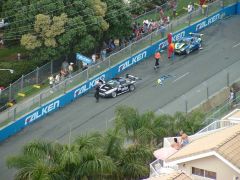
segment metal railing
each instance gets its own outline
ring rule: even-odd
[[[90,78],[95,76],[101,72],[117,64],[127,58],[132,56],[146,47],[150,46],[158,41],[163,38],[159,29],[146,36],[138,41],[131,44],[126,47],[118,52],[108,57],[104,60],[90,67],[84,71],[79,70],[75,72],[74,76],[63,81],[56,85],[51,89],[48,88],[44,90],[39,94],[32,97],[23,102],[17,104],[10,108],[9,108],[0,114],[0,125],[5,125],[10,122],[15,120],[25,114],[51,100],[65,93],[80,84],[86,81]],[[175,31],[184,27],[183,24],[188,26],[188,25],[193,23],[205,16],[204,16],[196,10],[191,16],[188,14],[182,17],[176,19],[166,26],[166,30],[165,34],[171,32]],[[209,6],[209,12],[214,12],[218,10],[219,6],[220,0],[214,3],[214,5]],[[34,77],[28,79],[24,83],[30,84],[37,81],[35,77],[37,73],[35,73]],[[17,87],[20,87],[19,82]]]
[[[220,120],[218,121],[219,120],[215,121],[210,124],[201,130],[196,133],[195,135],[208,132],[211,131],[217,130],[228,127],[232,126],[236,124],[238,124],[238,122],[234,121],[234,122],[227,120]]]

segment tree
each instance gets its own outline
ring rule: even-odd
[[[189,114],[177,113],[173,116],[167,115],[156,116],[152,111],[141,114],[135,109],[125,106],[119,106],[116,110],[116,123],[114,128],[109,130],[103,134],[97,133],[88,134],[77,137],[73,143],[61,144],[55,142],[35,141],[24,146],[23,150],[19,155],[8,158],[7,163],[10,168],[15,168],[18,170],[14,178],[21,180],[24,179],[61,179],[108,180],[116,179],[117,180],[125,180],[140,179],[149,175],[149,163],[154,160],[153,151],[158,148],[157,144],[162,142],[162,138],[168,136],[176,136],[179,130],[183,130],[187,133],[194,133],[201,128],[204,117],[202,113],[196,111]]]
[[[103,0],[107,5],[107,12],[105,18],[106,20],[109,24],[109,30],[104,33],[105,39],[114,38],[121,38],[129,36],[131,33],[131,27],[132,21],[131,14],[129,10],[129,6],[122,1],[116,0]]]
[[[34,28],[35,32],[40,35],[36,35],[30,34],[29,33],[22,36],[21,43],[26,49],[30,50],[34,50],[34,49],[42,46],[43,45],[47,47],[56,47],[57,45],[56,37],[60,35],[65,31],[64,27],[66,23],[68,20],[67,15],[63,13],[59,16],[55,16],[51,19],[48,15],[39,14],[36,16],[36,20],[34,26]]]
[[[34,179],[32,180],[39,179],[65,179],[66,177],[64,173],[62,173],[62,169],[59,165],[60,159],[60,154],[61,145],[56,143],[52,143],[40,141],[35,141],[26,145],[25,145],[21,154],[16,156],[10,157],[7,160],[7,164],[10,168],[14,167],[20,170],[15,174],[15,179],[23,180],[24,179]]]
[[[44,60],[57,59],[64,55],[69,55],[76,52],[87,53],[91,52],[95,47],[99,45],[105,31],[109,30],[109,23],[104,19],[107,11],[107,5],[100,0],[86,1],[81,0],[57,1],[44,0],[40,2],[35,0],[26,1],[20,0],[13,4],[11,0],[7,0],[2,7],[11,8],[12,10],[3,12],[8,16],[9,26],[5,29],[4,35],[6,39],[20,38],[22,39],[22,43],[26,48],[30,49],[30,53],[31,59]],[[17,8],[18,11],[13,10]]]
[[[117,168],[117,171],[110,176],[110,179],[122,180],[123,179],[128,180],[135,179],[139,179],[145,177],[149,174],[148,165],[152,160],[153,159],[152,150],[152,149],[147,146],[140,145],[136,144],[132,144],[121,131],[121,130],[116,127],[116,128],[107,131],[103,138],[103,148],[102,148],[107,156],[111,157],[111,158],[114,162]]]

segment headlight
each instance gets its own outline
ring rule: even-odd
[[[186,49],[182,48],[181,47],[180,51],[184,51]]]

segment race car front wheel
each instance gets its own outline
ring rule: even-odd
[[[135,86],[134,85],[130,85],[129,88],[130,91],[134,91],[135,90]]]
[[[117,95],[116,92],[112,92],[112,94],[111,94],[114,99]]]

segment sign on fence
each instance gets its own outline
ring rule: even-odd
[[[93,63],[92,59],[91,59],[87,57],[82,55],[83,54],[77,53],[76,54],[76,60],[79,60],[87,64],[92,64]]]

